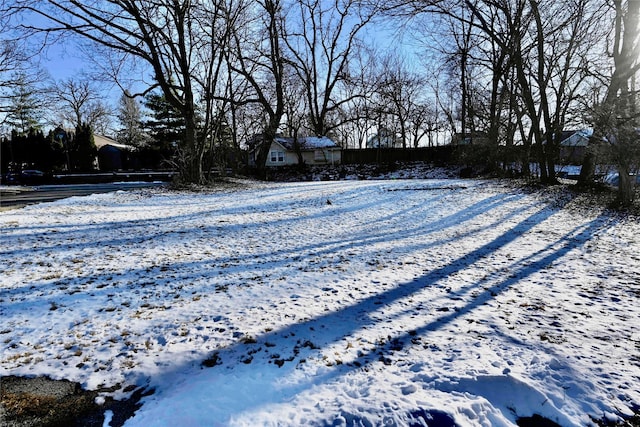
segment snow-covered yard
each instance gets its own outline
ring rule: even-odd
[[[125,426],[328,425],[412,425],[513,426],[517,418],[539,414],[565,426],[589,426],[591,417],[616,419],[640,406],[640,226],[636,221],[574,206],[569,200],[551,201],[488,181],[430,180],[392,180],[257,184],[204,193],[139,190],[68,199],[0,213],[2,275],[0,291],[0,375],[44,375],[78,381],[90,389],[120,385],[114,396],[125,397],[128,384],[156,389]]]

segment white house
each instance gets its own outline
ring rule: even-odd
[[[402,143],[401,139],[396,136],[395,132],[392,131],[386,128],[382,127],[377,133],[369,137],[366,142],[366,148],[402,148]]]
[[[265,164],[268,167],[273,167],[291,165],[295,165],[299,163],[299,158],[298,151],[302,158],[303,162],[308,165],[333,165],[340,164],[342,159],[342,148],[329,138],[325,136],[319,137],[300,137],[296,140],[290,137],[277,136],[272,143]],[[258,143],[250,152],[249,161],[251,166],[255,166],[257,154],[259,147]]]
[[[560,138],[560,158],[565,162],[580,164],[583,159],[591,137],[593,133],[591,129],[582,129],[580,130],[575,130],[563,131]]]

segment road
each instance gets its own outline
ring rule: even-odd
[[[169,185],[165,182],[122,182],[118,183],[83,184],[65,185],[45,185],[29,187],[0,187],[0,208],[22,207],[31,204],[53,201],[74,196],[83,196],[98,193],[103,193],[115,191],[164,186]]]

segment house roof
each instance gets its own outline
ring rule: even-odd
[[[575,130],[563,131],[561,135],[561,139],[560,144],[562,146],[577,147],[582,146],[588,146],[589,141],[592,131],[585,129],[580,130]]]
[[[100,149],[101,148],[107,145],[115,147],[121,149],[131,149],[132,147],[118,143],[114,140],[113,139],[103,135],[95,134],[94,135],[94,141],[96,148]]]
[[[340,149],[340,147],[331,139],[325,136],[318,137],[299,137],[297,141],[299,143],[301,150],[306,151],[326,148],[333,149]],[[276,136],[275,141],[286,149],[293,151],[295,150],[295,139],[291,137]]]

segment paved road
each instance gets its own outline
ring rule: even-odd
[[[84,184],[70,185],[46,185],[30,187],[0,187],[0,208],[20,207],[32,204],[52,201],[74,196],[79,196],[123,190],[153,187],[166,186],[168,183],[160,182],[123,182],[119,183]]]

